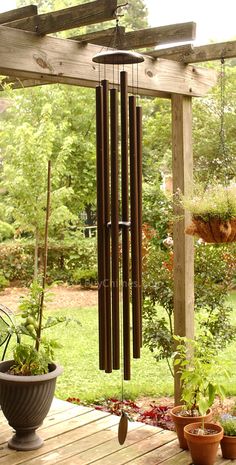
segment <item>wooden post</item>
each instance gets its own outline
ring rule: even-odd
[[[173,235],[174,243],[174,334],[193,338],[194,334],[194,251],[193,238],[185,234],[186,225],[190,222],[189,214],[184,212],[180,207],[175,206],[174,211],[175,215],[181,215],[182,219],[174,222],[174,231]],[[179,188],[185,195],[192,188],[193,172],[192,139],[192,98],[187,96],[172,94],[172,139],[173,161],[173,190],[174,194]],[[176,368],[175,373],[175,404],[180,404],[181,390],[179,376]]]

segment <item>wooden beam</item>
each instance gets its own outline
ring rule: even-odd
[[[82,43],[93,43],[99,45],[103,45],[105,41],[108,46],[112,46],[114,41],[116,29],[114,26],[113,28],[105,29],[106,30],[97,31],[85,34],[74,36],[70,39],[75,40]],[[125,32],[125,27],[120,27],[119,30],[123,38],[123,36]]]
[[[210,44],[197,47],[194,47],[193,51],[184,57],[184,63],[193,63],[209,61],[215,60],[219,60],[222,58],[236,58],[236,41],[226,42],[220,43]]]
[[[114,12],[117,6],[117,0],[95,0],[95,1],[57,11],[34,16],[7,24],[7,26],[28,31],[35,32],[42,35],[75,28],[83,26],[107,21],[114,18]]]
[[[47,36],[43,37],[39,36],[35,33],[27,32],[0,26],[0,74],[6,76],[14,76],[20,78],[32,79],[91,87],[96,87],[102,72],[98,64],[92,62],[92,57],[100,51],[100,46],[89,44],[84,46],[74,41]],[[144,63],[139,65],[139,91],[140,95],[160,96],[158,95],[169,97],[171,93],[199,96],[205,95],[212,86],[216,83],[217,75],[215,71],[204,68],[202,69],[167,60],[155,60],[146,56]],[[113,82],[113,68],[111,64],[106,69],[106,78]],[[130,83],[132,83],[132,66],[128,65],[126,69],[130,74]],[[114,80],[117,82],[117,72]]]
[[[11,10],[0,14],[0,24],[3,24],[29,17],[37,15],[37,6],[35,5],[31,5],[27,6]]]
[[[193,45],[189,44],[161,49],[154,50],[147,52],[148,55],[157,58],[165,58],[183,62],[187,64],[192,63],[202,62],[215,60],[219,60],[222,58],[236,58],[236,41],[230,41],[228,42],[211,44],[195,47]]]
[[[189,214],[184,212],[179,206],[174,205],[174,214],[182,219],[174,222],[174,230],[173,234],[174,242],[174,334],[193,338],[194,334],[194,251],[193,238],[185,234],[186,225],[190,222]],[[192,98],[179,95],[172,95],[172,139],[173,161],[173,192],[174,194],[180,189],[183,194],[187,194],[191,190],[193,179],[192,131]],[[175,403],[179,404],[181,395],[180,382],[178,371],[178,367],[176,367],[175,374]]]
[[[147,52],[147,55],[152,57],[155,58],[161,58],[170,59],[178,61],[184,61],[185,57],[191,53],[193,52],[194,48],[192,44],[185,44],[183,45],[176,46],[160,49],[153,50]]]
[[[196,24],[192,22],[184,23],[164,26],[140,30],[135,31],[127,32],[122,35],[121,43],[118,48],[125,49],[138,49],[147,47],[151,47],[160,44],[166,44],[174,42],[179,42],[183,41],[194,40],[196,35]],[[102,46],[111,46],[111,35],[109,34],[101,36],[97,33],[99,35],[93,35],[92,42],[98,44]],[[77,40],[81,40],[80,36],[76,36],[71,38]]]

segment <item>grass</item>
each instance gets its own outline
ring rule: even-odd
[[[55,313],[69,316],[80,321],[81,326],[74,322],[71,323],[67,326],[59,326],[49,329],[50,336],[59,340],[63,347],[57,351],[57,361],[63,366],[64,370],[63,374],[58,378],[56,394],[58,398],[65,399],[72,397],[80,398],[84,402],[91,402],[105,398],[112,397],[120,398],[122,389],[121,375],[120,371],[115,371],[111,374],[106,374],[98,369],[98,340],[97,307],[89,307],[91,308],[61,310]],[[124,382],[124,398],[135,399],[142,396],[160,397],[173,395],[173,379],[170,374],[165,361],[156,363],[151,353],[147,348],[142,348],[141,359],[132,361],[132,380]],[[230,380],[224,380],[225,389],[228,395],[236,395],[236,340],[221,353],[222,361],[222,366],[228,364],[230,372]],[[230,295],[229,301],[235,309],[233,316],[233,321],[236,325],[236,291]]]
[[[91,307],[78,310],[74,309],[66,311],[61,311],[57,314],[65,315],[79,319],[81,326],[75,323],[71,323],[59,331],[63,348],[58,351],[57,356],[58,362],[64,366],[64,374],[58,379],[56,395],[63,400],[69,397],[77,397],[84,401],[89,402],[107,397],[121,397],[121,375],[120,371],[115,371],[111,374],[107,374],[98,369],[98,342],[97,311],[97,307]],[[132,361],[132,381],[124,381],[124,397],[134,399],[143,395],[150,396],[170,395],[173,394],[173,380],[164,361],[157,365],[148,349],[143,348],[141,359]],[[50,330],[52,337],[58,337],[58,327]]]

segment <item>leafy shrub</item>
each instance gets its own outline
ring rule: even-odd
[[[234,338],[236,332],[236,328],[232,325],[230,320],[232,309],[226,302],[228,291],[232,288],[234,268],[228,266],[229,256],[225,255],[230,249],[222,246],[220,247],[202,244],[198,244],[196,248],[195,269],[195,310],[201,333],[206,334],[210,332],[214,341],[214,346],[216,350],[224,347]],[[158,247],[152,244],[149,249],[149,253],[145,258],[143,278],[144,291],[144,344],[149,347],[156,360],[166,359],[169,365],[170,370],[172,371],[170,360],[174,349],[173,338],[173,308],[174,304],[173,281],[173,254],[172,250],[162,250]]]
[[[94,271],[96,268],[97,259],[96,246],[96,238],[85,238],[79,237],[71,238],[60,242],[50,241],[48,249],[48,282],[50,283],[54,281],[73,282],[72,275],[75,270],[91,270],[92,276],[94,276]],[[1,267],[4,271],[5,277],[11,281],[18,281],[20,284],[27,285],[31,282],[33,274],[34,256],[34,242],[31,240],[17,240],[0,244],[0,259]],[[42,266],[43,260],[43,245],[39,244],[39,265]]]
[[[0,273],[0,291],[4,290],[5,288],[9,286],[10,283],[9,282],[1,272]]]
[[[79,284],[84,287],[90,287],[93,285],[97,284],[97,269],[91,269],[93,268],[89,269],[78,269],[74,271],[71,278],[71,282],[74,284]]]
[[[14,230],[13,226],[8,223],[1,221],[0,222],[0,242],[1,242],[8,239],[12,238],[14,235]]]

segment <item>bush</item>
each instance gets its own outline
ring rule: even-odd
[[[9,282],[1,272],[0,273],[0,291],[2,291],[7,287],[9,287]]]
[[[71,279],[72,284],[79,284],[84,287],[89,288],[97,284],[97,269],[78,269],[73,272]]]
[[[79,270],[91,270],[91,276],[94,277],[97,262],[96,243],[96,238],[84,238],[80,236],[59,242],[50,240],[48,250],[48,284],[56,281],[73,282],[73,272]],[[34,262],[34,242],[31,240],[16,240],[0,244],[0,259],[1,267],[4,272],[5,277],[11,281],[17,281],[23,285],[27,285],[32,281]],[[39,245],[39,265],[42,269],[43,259],[43,245]]]
[[[195,310],[199,326],[202,334],[207,334],[209,331],[213,337],[215,350],[223,348],[235,337],[236,329],[231,323],[231,318],[232,308],[228,306],[226,301],[228,292],[232,287],[233,281],[234,267],[228,267],[228,254],[230,249],[225,246],[220,247],[202,244],[196,245],[195,270]],[[145,260],[143,277],[144,293],[144,344],[149,347],[156,360],[166,359],[171,370],[170,359],[173,352],[173,256],[172,250],[162,250],[154,245],[151,245]],[[164,314],[160,307],[160,306],[164,309]]]
[[[13,226],[8,223],[1,221],[0,222],[0,242],[1,242],[8,239],[12,238],[14,235],[14,230]]]

